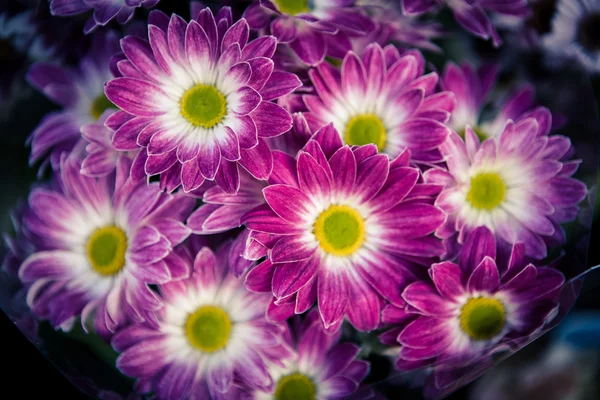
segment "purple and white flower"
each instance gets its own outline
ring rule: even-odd
[[[48,62],[34,64],[30,69],[27,77],[30,83],[54,102],[62,106],[62,110],[50,113],[45,116],[29,138],[31,145],[30,163],[34,163],[47,156],[54,170],[58,168],[63,153],[73,153],[74,157],[81,158],[84,153],[85,142],[81,136],[80,130],[83,125],[95,122],[100,118],[105,110],[115,106],[106,99],[103,91],[105,82],[112,78],[109,66],[111,58],[118,50],[118,39],[115,33],[111,31],[93,36],[91,49],[76,69],[69,67],[61,67]]]
[[[316,95],[305,95],[303,99],[309,111],[305,117],[313,131],[331,122],[346,145],[376,144],[378,150],[393,159],[407,149],[411,152],[413,160],[420,162],[433,162],[442,160],[438,148],[447,138],[451,131],[443,124],[450,118],[450,113],[454,105],[454,95],[449,92],[434,93],[439,78],[435,72],[423,76],[426,61],[418,51],[411,51],[402,56],[394,46],[388,46],[383,49],[376,43],[368,46],[362,58],[350,51],[346,56],[339,71],[327,63],[323,63],[309,73],[316,90]]]
[[[291,354],[285,345],[284,326],[268,323],[264,317],[264,311],[270,299],[269,295],[249,292],[244,286],[244,280],[231,274],[228,261],[229,245],[225,245],[216,254],[207,247],[202,248],[195,256],[189,255],[190,260],[194,258],[192,271],[189,278],[160,285],[158,290],[165,305],[157,314],[155,324],[134,324],[116,334],[112,340],[113,348],[122,353],[117,360],[117,367],[126,375],[138,378],[137,387],[142,393],[154,391],[159,399],[225,399],[234,382],[248,388],[270,390],[273,385],[267,361],[280,362]]]
[[[304,63],[314,66],[320,64],[328,53],[328,47],[338,48],[344,47],[343,52],[350,50],[350,44],[345,37],[336,35],[339,31],[352,35],[363,35],[376,29],[376,25],[366,13],[363,7],[357,6],[357,0],[255,0],[246,10],[244,14],[251,28],[262,32],[266,31],[278,38],[278,42],[288,45]]]
[[[64,158],[54,188],[35,187],[29,197],[29,211],[23,216],[23,225],[36,249],[22,264],[19,271],[20,280],[30,285],[27,299],[29,305],[38,317],[49,320],[56,327],[69,330],[80,315],[85,330],[92,321],[96,333],[105,334],[130,321],[140,321],[162,306],[160,300],[148,286],[188,277],[189,269],[172,250],[191,233],[182,222],[189,214],[194,202],[191,198],[160,193],[156,183],[148,185],[144,182],[137,184],[129,180],[129,163],[122,158],[115,174],[97,179],[80,175],[80,162]]]
[[[70,16],[80,14],[93,9],[93,14],[87,21],[84,27],[84,33],[88,34],[97,28],[104,26],[114,19],[120,24],[125,24],[129,22],[133,16],[136,9],[140,7],[150,8],[155,6],[161,0],[50,0],[50,10],[53,16]]]
[[[287,336],[288,345],[294,349],[292,357],[285,359],[283,365],[269,364],[269,371],[274,383],[273,388],[268,391],[260,390],[248,391],[248,398],[254,400],[293,399],[319,399],[328,400],[348,398],[358,387],[360,383],[368,374],[369,366],[368,362],[357,359],[360,348],[353,343],[340,343],[340,332],[329,335],[324,332],[317,313],[311,311],[302,322],[293,319],[295,326]]]
[[[558,0],[557,10],[552,21],[552,28],[550,33],[542,38],[542,44],[554,57],[558,56],[567,59],[575,59],[591,73],[600,73],[600,35],[597,28],[600,23],[600,0],[581,0],[577,1],[565,0]]]
[[[523,242],[526,254],[539,260],[547,256],[547,247],[563,244],[566,240],[565,233],[560,224],[574,220],[578,213],[578,203],[585,198],[587,191],[585,184],[571,177],[579,166],[580,160],[571,160],[572,152],[570,139],[557,135],[549,136],[552,117],[548,109],[540,108],[529,117],[516,122],[508,121],[502,133],[481,143],[473,130],[467,126],[464,142],[455,132],[440,148],[446,159],[447,169],[433,168],[423,173],[426,183],[445,185],[444,189],[435,202],[447,215],[446,223],[436,233],[439,237],[448,238],[458,232],[458,242],[463,244],[470,231],[479,226],[486,226],[496,235],[500,242],[510,246],[517,242]]]
[[[268,251],[268,258],[248,273],[246,285],[252,291],[273,293],[277,302],[285,303],[296,294],[293,310],[296,314],[305,313],[316,301],[325,329],[338,329],[345,316],[360,331],[371,331],[379,325],[379,315],[384,298],[393,303],[401,301],[400,294],[403,286],[413,279],[414,268],[419,264],[429,266],[432,259],[443,253],[442,242],[431,234],[444,222],[443,212],[430,204],[441,187],[418,184],[419,169],[409,167],[410,152],[403,152],[391,163],[387,155],[378,154],[374,144],[352,147],[344,146],[334,128],[330,125],[318,131],[298,155],[296,162],[281,167],[279,173],[288,177],[288,183],[272,184],[262,190],[267,203],[247,213],[243,220],[255,242],[262,236],[253,233],[265,234],[270,243],[262,243]]]
[[[175,14],[170,19],[158,11],[150,15],[149,42],[130,35],[122,40],[121,46],[126,58],[116,64],[123,77],[108,82],[105,91],[108,99],[135,118],[129,119],[119,112],[111,122],[122,121],[113,138],[113,145],[119,150],[132,151],[143,147],[133,165],[132,174],[135,178],[160,174],[162,187],[174,188],[182,184],[184,191],[189,192],[198,188],[205,180],[214,181],[227,192],[234,193],[239,189],[239,164],[259,180],[266,180],[272,171],[272,154],[264,139],[282,134],[291,128],[292,119],[287,111],[272,101],[295,90],[301,83],[295,75],[287,72],[273,72],[272,56],[276,47],[276,38],[266,35],[248,43],[249,27],[244,18],[232,24],[231,9],[223,7],[215,18],[209,8],[199,11],[198,18],[188,23]]]
[[[458,264],[449,261],[433,264],[429,272],[431,280],[414,282],[405,289],[401,297],[407,302],[404,308],[389,305],[383,310],[382,321],[395,327],[380,337],[385,344],[401,344],[397,366],[401,370],[409,370],[432,365],[442,370],[448,367],[460,368],[473,363],[478,363],[498,350],[525,344],[530,336],[541,331],[558,313],[558,297],[565,278],[559,271],[548,267],[538,267],[527,263],[523,245],[519,243],[514,246],[507,263],[500,264],[496,259],[496,245],[494,236],[488,228],[480,227],[471,234],[460,254]]]

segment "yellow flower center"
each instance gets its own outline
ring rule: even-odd
[[[338,256],[347,256],[352,254],[362,246],[365,238],[365,232],[364,221],[360,214],[354,209],[347,206],[333,205],[319,215],[314,225],[314,233],[322,249],[327,253]]]
[[[121,229],[115,226],[107,226],[98,229],[92,233],[88,239],[86,248],[88,259],[93,269],[98,273],[105,276],[113,275],[119,272],[125,266],[125,256],[127,249],[128,241],[125,232]]]
[[[310,11],[309,0],[274,0],[280,12],[284,14],[292,15],[296,15],[301,13],[305,13]]]
[[[222,309],[218,307],[208,305],[201,307],[192,314],[190,314],[185,325],[185,332],[190,343],[195,347],[205,353],[212,353],[221,350],[227,345],[231,333],[232,323],[227,313]]]
[[[274,396],[276,400],[316,400],[316,389],[314,384],[311,379],[304,375],[299,373],[293,373],[293,374],[282,377],[279,381],[276,388]]]
[[[494,209],[500,205],[505,198],[506,190],[506,186],[503,180],[498,173],[480,173],[471,178],[469,191],[466,198],[469,203],[475,208],[489,211]]]
[[[371,114],[365,114],[356,116],[350,119],[345,128],[344,135],[345,143],[351,145],[358,145],[358,146],[372,143],[376,145],[381,152],[386,146],[387,136],[386,128],[381,120],[378,116]]]
[[[505,309],[503,304],[499,300],[492,298],[478,297],[469,299],[462,309],[460,317],[460,327],[468,336],[474,340],[489,340],[501,332],[505,324]]]
[[[105,110],[109,108],[115,108],[115,106],[102,92],[93,102],[90,111],[90,113],[94,119],[98,120]]]
[[[208,129],[213,127],[221,123],[227,112],[227,101],[223,94],[211,85],[198,84],[185,92],[180,101],[180,105],[181,115],[194,126],[200,127]]]

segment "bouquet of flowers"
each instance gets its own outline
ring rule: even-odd
[[[14,232],[5,236],[3,303],[8,314],[36,341],[56,330],[90,344],[104,356],[106,373],[134,378],[125,389],[93,382],[84,389],[92,395],[166,399],[263,399],[292,400],[381,398],[399,385],[419,383],[425,396],[436,399],[456,390],[557,325],[577,299],[585,271],[597,162],[593,96],[586,90],[584,69],[600,72],[600,0],[263,0],[202,3],[170,0],[59,0],[23,1],[0,13],[0,44],[6,43],[14,63],[8,84],[0,87],[5,110],[14,102],[15,85],[24,80],[58,106],[41,117],[28,139],[30,165],[39,172],[27,198],[13,212]],[[392,364],[383,375],[381,364]]]

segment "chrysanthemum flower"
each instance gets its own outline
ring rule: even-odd
[[[53,16],[69,16],[83,13],[93,9],[93,14],[87,21],[84,28],[85,34],[89,33],[100,26],[104,26],[114,19],[121,24],[126,24],[133,16],[135,9],[142,6],[148,8],[154,7],[160,0],[95,0],[91,1],[87,0],[50,0],[50,10]]]
[[[112,138],[115,132],[105,125],[106,120],[115,110],[106,110],[96,122],[81,126],[81,136],[88,142],[85,147],[85,155],[82,161],[81,169],[81,173],[87,176],[94,177],[106,176],[110,173],[114,172],[121,157],[125,157],[133,160],[138,152],[122,152],[115,149],[112,144]]]
[[[272,171],[272,155],[263,138],[280,135],[291,128],[291,118],[288,111],[270,101],[291,92],[301,84],[298,78],[289,72],[273,72],[272,56],[276,46],[276,39],[271,36],[264,36],[248,43],[249,28],[246,20],[242,19],[232,25],[230,8],[221,9],[216,20],[209,8],[200,11],[198,18],[188,23],[175,14],[169,19],[163,14],[154,11],[149,26],[149,43],[133,36],[123,38],[121,46],[127,59],[116,64],[124,77],[109,81],[105,90],[108,98],[122,109],[135,117],[127,121],[115,132],[113,143],[120,150],[132,150],[144,147],[133,166],[132,176],[166,175],[171,187],[181,182],[186,193],[196,189],[206,180],[213,180],[228,192],[235,192],[239,187],[238,163],[257,178],[265,180]]]
[[[80,129],[83,125],[96,122],[106,109],[114,107],[103,93],[104,83],[112,77],[109,67],[110,59],[118,50],[117,36],[113,31],[95,35],[90,51],[81,61],[77,69],[66,67],[60,67],[51,63],[36,63],[30,69],[27,77],[30,83],[53,101],[63,107],[62,111],[53,112],[46,115],[32,134],[30,138],[32,149],[29,162],[33,163],[49,155],[49,160],[54,170],[58,167],[63,153],[76,152],[78,157],[82,154],[85,141],[81,138]]]
[[[23,282],[32,284],[28,294],[28,302],[34,313],[41,318],[49,319],[54,326],[69,329],[79,315],[86,329],[89,317],[93,319],[95,329],[100,333],[111,331],[129,321],[143,320],[148,312],[160,308],[160,301],[148,286],[186,277],[190,272],[173,251],[173,247],[182,242],[190,233],[181,221],[185,219],[193,206],[193,199],[187,197],[167,195],[160,192],[156,183],[148,185],[144,181],[136,185],[129,180],[129,164],[123,159],[117,169],[116,177],[90,178],[80,174],[80,163],[70,159],[62,163],[55,189],[35,188],[29,196],[30,212],[24,216],[23,223],[37,251],[27,258],[20,267],[19,276]]]
[[[492,22],[486,12],[486,10],[497,14],[524,17],[528,14],[529,8],[526,0],[416,0],[401,0],[404,13],[410,15],[426,12],[437,6],[444,4],[452,10],[455,18],[462,27],[476,36],[486,40],[492,39],[494,46],[500,46],[502,42]]]
[[[407,305],[404,309],[390,305],[383,311],[382,322],[399,326],[382,335],[382,340],[387,343],[397,340],[401,345],[397,367],[402,370],[418,368],[430,365],[460,367],[473,362],[480,362],[482,356],[489,356],[494,348],[518,343],[523,346],[523,340],[540,330],[557,315],[560,290],[564,282],[564,276],[557,270],[547,267],[538,267],[525,262],[523,247],[520,243],[514,246],[507,265],[498,265],[496,259],[496,245],[493,233],[483,226],[473,231],[462,250],[457,264],[448,261],[434,264],[429,271],[431,280],[412,283],[401,294]]]
[[[338,31],[361,35],[376,30],[376,24],[367,16],[362,7],[356,6],[357,0],[255,0],[246,10],[244,14],[251,28],[262,31],[266,30],[277,38],[278,42],[287,44],[298,56],[305,63],[309,65],[317,65],[323,61],[331,42]],[[346,41],[334,44],[338,47],[350,44]],[[345,51],[351,50],[348,46]]]
[[[113,337],[112,344],[116,350],[122,352],[117,361],[117,366],[124,374],[138,378],[137,386],[143,392],[155,391],[159,399],[221,399],[232,386],[234,379],[246,387],[270,389],[273,383],[266,362],[271,351],[277,349],[277,358],[285,359],[290,353],[284,346],[284,326],[267,323],[264,317],[264,311],[270,299],[270,295],[253,293],[244,288],[244,280],[236,277],[230,273],[227,259],[228,251],[226,244],[216,255],[207,247],[201,249],[195,256],[192,273],[187,279],[160,285],[158,290],[166,306],[157,313],[156,324],[135,324],[121,331]]]
[[[304,101],[309,111],[305,116],[313,131],[332,122],[345,144],[354,145],[375,144],[379,152],[386,153],[390,158],[394,158],[409,148],[415,161],[431,162],[441,159],[438,148],[448,137],[450,130],[443,124],[449,119],[454,103],[454,95],[449,92],[433,94],[439,77],[434,73],[423,75],[425,60],[419,52],[413,51],[401,56],[395,47],[389,45],[383,50],[377,43],[368,47],[361,58],[351,51],[345,56],[340,72],[327,63],[323,63],[309,73],[316,90],[316,95],[304,95]]]
[[[559,0],[557,6],[557,11],[553,17],[551,33],[542,38],[542,42],[545,47],[554,54],[577,60],[588,70],[595,73],[600,72],[600,35],[598,28],[600,21],[600,1],[596,0],[573,1],[569,0]]]
[[[444,221],[443,212],[429,204],[439,188],[417,184],[419,170],[408,166],[410,157],[408,152],[403,153],[392,163],[386,155],[377,154],[376,145],[351,147],[342,145],[338,132],[330,125],[321,129],[297,156],[297,162],[281,169],[280,174],[289,176],[295,182],[269,185],[263,191],[267,204],[250,211],[243,219],[249,230],[270,235],[272,244],[267,259],[249,273],[246,282],[249,289],[260,292],[272,292],[277,301],[284,301],[297,293],[295,312],[301,313],[309,309],[316,300],[325,328],[338,327],[345,315],[356,328],[363,331],[373,330],[378,324],[380,308],[384,298],[392,302],[399,301],[401,288],[412,277],[412,267],[417,263],[427,264],[444,250],[441,241],[431,235]]]
[[[476,70],[472,64],[466,62],[459,66],[451,62],[445,66],[444,72],[440,80],[440,87],[455,94],[456,103],[448,125],[463,138],[467,126],[470,126],[481,140],[501,134],[508,120],[516,122],[541,113],[545,114],[544,108],[535,106],[535,91],[530,85],[526,85],[511,93],[503,100],[499,106],[494,108],[491,116],[482,116],[484,107],[488,105],[489,96],[495,85],[499,65],[489,64]],[[560,120],[554,117],[552,122],[556,125],[560,125]]]
[[[255,400],[266,400],[345,399],[353,393],[368,373],[369,369],[368,362],[356,359],[360,348],[352,343],[340,343],[340,333],[328,335],[323,331],[317,312],[310,312],[302,322],[294,321],[297,325],[291,331],[287,338],[290,347],[294,349],[293,356],[284,361],[283,365],[270,364],[269,371],[274,383],[273,388],[268,391],[260,390],[248,391],[248,398]]]
[[[468,127],[466,133],[466,144],[455,132],[441,147],[449,170],[434,167],[424,173],[425,182],[440,184],[446,187],[435,202],[448,216],[445,225],[436,232],[441,237],[448,238],[458,231],[458,243],[463,243],[470,231],[479,226],[487,226],[505,245],[523,242],[527,256],[539,259],[546,257],[548,246],[564,243],[566,235],[560,224],[575,219],[578,212],[578,203],[586,197],[587,190],[585,185],[572,177],[580,162],[570,159],[571,144],[568,138],[556,135],[548,136],[552,119],[548,110],[542,109],[535,114],[537,118],[526,118],[517,123],[509,121],[500,135],[480,143],[475,133]]]

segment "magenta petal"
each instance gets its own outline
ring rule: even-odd
[[[216,174],[220,164],[221,160],[221,152],[218,146],[214,141],[210,143],[205,143],[204,146],[201,146],[198,156],[196,160],[201,173],[205,178],[209,180],[213,180]]]
[[[359,277],[357,279],[349,280],[348,288],[349,294],[348,304],[346,308],[346,312],[349,322],[359,331],[367,332],[376,329],[379,324],[382,304],[379,294],[368,284]]]
[[[276,71],[272,73],[270,78],[260,91],[260,93],[264,101],[271,101],[291,93],[296,89],[302,86],[302,83],[298,77],[294,74],[287,72]]]
[[[496,243],[493,233],[486,227],[478,227],[470,233],[461,251],[459,264],[464,268],[466,273],[469,275],[477,268],[483,259],[487,256],[493,259],[496,257]]]
[[[450,300],[454,300],[464,293],[463,273],[459,266],[450,262],[442,262],[437,264],[433,264],[430,270],[431,277],[437,289],[442,296]]]
[[[249,272],[245,279],[245,284],[248,289],[253,292],[270,292],[275,268],[271,261],[267,259],[258,265]]]
[[[271,208],[282,218],[290,222],[295,223],[303,221],[305,213],[307,213],[306,204],[310,204],[309,198],[299,190],[285,185],[271,185],[262,190],[265,198],[265,199]]]
[[[171,166],[177,162],[176,150],[172,151],[164,154],[148,156],[145,163],[145,171],[147,175],[154,175],[159,174],[168,170]]]
[[[261,103],[262,99],[259,93],[250,87],[244,86],[238,90],[235,94],[239,99],[239,104],[231,110],[236,114],[241,115],[245,115],[249,114],[258,107]]]
[[[449,335],[448,328],[443,324],[444,320],[429,317],[421,316],[414,321],[407,325],[405,329],[400,334],[398,338],[401,344],[413,348],[427,348],[440,342],[447,341]]]
[[[319,267],[320,261],[318,257],[313,257],[303,261],[279,264],[275,264],[275,271],[273,277],[273,293],[276,298],[283,298],[289,296],[295,293],[306,284],[316,274]]]
[[[250,114],[257,128],[258,136],[263,137],[272,137],[280,135],[290,130],[292,126],[292,119],[290,114],[282,107],[273,103],[264,101]]]
[[[492,258],[486,256],[471,274],[467,284],[467,289],[471,292],[478,292],[482,291],[490,293],[494,293],[498,289],[500,282],[498,269],[495,262]]]
[[[355,193],[365,201],[371,199],[383,186],[388,176],[389,170],[389,160],[387,155],[376,155],[368,158],[358,164]]]
[[[325,328],[328,328],[341,320],[344,316],[348,299],[348,284],[347,279],[344,273],[340,271],[333,271],[327,268],[322,268],[319,273],[318,278],[318,306],[319,312],[324,323]]]
[[[320,196],[322,195],[327,196],[330,192],[330,181],[325,171],[312,156],[305,152],[300,152],[297,159],[299,190],[311,197]]]
[[[106,84],[105,91],[107,98],[113,103],[124,110],[137,116],[158,116],[164,114],[164,111],[157,108],[157,103],[155,99],[163,98],[167,96],[163,91],[156,86],[146,81],[130,78],[117,78],[110,81]]]
[[[239,164],[251,174],[255,178],[259,180],[267,180],[272,172],[273,166],[273,156],[269,147],[263,139],[258,139],[258,145],[250,149],[240,149],[240,157]]]
[[[349,147],[343,147],[334,153],[329,162],[332,170],[332,174],[334,178],[332,183],[333,189],[341,193],[350,193],[355,184],[357,167],[355,158],[353,153]]]
[[[435,316],[450,316],[452,313],[452,308],[450,303],[441,298],[435,289],[430,285],[424,282],[416,282],[409,285],[404,291],[402,296],[406,302],[423,313],[424,315]]]
[[[318,247],[316,242],[310,242],[300,236],[285,236],[278,240],[274,247],[271,249],[270,258],[273,263],[280,263],[302,261],[314,255]]]
[[[302,33],[298,32],[296,39],[289,44],[292,49],[304,63],[314,66],[320,64],[324,58],[326,50],[326,43],[321,33],[315,31],[310,29],[305,29]]]

